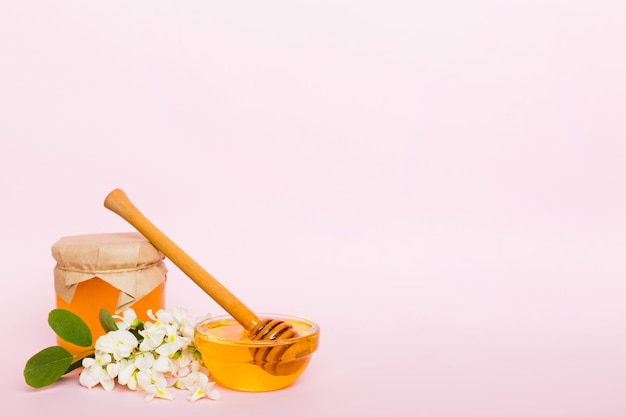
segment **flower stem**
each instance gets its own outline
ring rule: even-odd
[[[92,347],[91,348],[75,354],[73,356],[74,359],[78,358],[82,359],[87,356],[88,353],[94,353],[96,348]]]

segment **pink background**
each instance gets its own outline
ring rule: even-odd
[[[78,415],[363,416],[534,416],[626,416],[626,57],[626,3],[622,1],[444,1],[385,1],[165,2],[5,1],[0,4],[0,102],[1,268],[5,298],[2,304],[2,408],[16,415]],[[291,388],[273,393],[247,394],[221,389],[223,400],[188,403],[183,392],[173,401],[144,402],[140,392],[85,390],[73,377],[40,392],[26,387],[21,374],[27,357],[55,341],[45,321],[53,301],[51,244],[64,235],[133,230],[127,223],[101,206],[105,196],[115,187],[123,188],[140,209],[192,256],[257,311],[300,315],[317,321],[322,327],[321,345],[305,375]],[[183,305],[195,314],[220,314],[220,308],[170,263],[168,306]]]

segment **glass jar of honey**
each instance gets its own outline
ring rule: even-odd
[[[81,317],[88,325],[92,333],[94,345],[98,337],[104,334],[99,318],[100,309],[104,309],[113,314],[120,314],[128,308],[133,308],[140,320],[146,321],[148,308],[156,311],[165,307],[165,288],[167,269],[163,262],[164,255],[139,233],[109,233],[68,236],[59,239],[51,248],[52,254],[57,263],[54,269],[54,279],[57,307],[71,311]],[[74,354],[86,350],[58,339],[58,344]]]

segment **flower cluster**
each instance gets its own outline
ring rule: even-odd
[[[216,400],[221,396],[209,378],[209,371],[203,367],[200,354],[193,344],[193,323],[186,310],[180,307],[170,310],[148,311],[148,317],[154,321],[141,322],[133,309],[129,309],[123,312],[121,316],[112,316],[116,320],[117,330],[111,330],[96,340],[94,354],[83,359],[82,364],[84,368],[79,377],[80,384],[90,389],[99,384],[107,391],[113,390],[116,381],[132,390],[141,390],[147,393],[146,400],[156,398],[173,399],[174,395],[169,392],[168,388],[173,387],[190,391],[189,400],[194,401],[204,397]]]

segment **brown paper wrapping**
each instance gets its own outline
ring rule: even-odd
[[[116,305],[116,312],[121,312],[152,291],[166,279],[167,270],[163,262],[164,255],[159,251],[139,233],[109,233],[71,236],[63,237],[53,245],[51,249],[52,255],[57,262],[54,272],[55,293],[69,304],[73,297],[79,283],[95,278],[99,278],[120,290]]]

